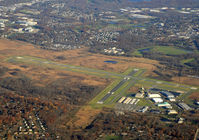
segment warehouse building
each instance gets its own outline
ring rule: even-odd
[[[162,103],[163,101],[163,99],[161,98],[152,98],[152,101],[156,103]]]
[[[148,97],[149,98],[160,98],[162,97],[158,94],[150,94],[149,92]]]
[[[191,106],[190,108],[187,104],[183,103],[180,103],[178,104],[179,106],[180,107],[184,110],[191,110]]]
[[[179,113],[175,110],[169,110],[168,113],[170,115],[177,114]]]
[[[159,102],[158,107],[165,107],[170,108],[172,106],[167,102],[163,102],[165,103],[160,103]]]
[[[171,92],[165,91],[161,91],[160,93],[168,98],[175,98],[175,97]]]
[[[126,98],[127,97],[122,97],[118,102],[118,103],[122,103]]]

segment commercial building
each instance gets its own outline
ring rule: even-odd
[[[144,113],[150,108],[148,106],[144,106],[144,107],[137,111],[140,112]]]
[[[143,98],[144,97],[144,93],[138,93],[134,96],[137,98]]]
[[[160,98],[162,97],[158,94],[150,94],[149,92],[148,97],[149,98]]]
[[[138,91],[140,92],[136,94],[135,97],[138,98],[143,98],[145,93],[145,90],[143,86],[140,91]]]
[[[127,99],[122,102],[125,104],[129,104],[130,103],[132,99],[129,97]]]
[[[135,104],[135,102],[139,99],[131,99],[133,100],[129,103],[131,104]]]
[[[169,110],[168,113],[170,115],[174,114],[178,114],[179,113],[175,110]]]
[[[171,102],[175,102],[177,100],[174,98],[169,98],[170,103]]]
[[[179,106],[180,107],[184,110],[191,110],[191,106],[190,108],[187,104],[183,103],[180,103],[178,104]]]
[[[165,103],[160,103],[159,102],[158,107],[171,107],[171,105],[167,102],[163,102]]]
[[[161,91],[160,93],[168,98],[175,98],[175,97],[171,92],[165,91]]]
[[[163,101],[163,99],[161,98],[152,98],[152,101],[156,103],[162,103]]]
[[[118,103],[122,103],[126,98],[127,97],[122,97],[118,102]]]
[[[178,120],[178,124],[182,124],[183,123],[185,119],[183,118],[179,118]]]

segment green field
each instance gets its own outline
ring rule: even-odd
[[[181,49],[171,46],[156,46],[154,47],[153,47],[152,51],[157,52],[168,55],[176,55],[187,54],[188,52],[188,51]]]
[[[144,52],[148,52],[146,51],[150,52],[159,53],[167,55],[178,55],[190,53],[191,52],[183,49],[182,49],[171,46],[151,46],[153,47],[148,47],[135,50],[132,55],[137,56],[142,56],[142,51]]]

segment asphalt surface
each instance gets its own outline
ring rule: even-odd
[[[127,76],[121,81],[119,81],[121,82],[117,85],[109,92],[100,100],[99,99],[99,103],[101,103],[101,104],[105,102],[105,100],[106,100],[112,95],[114,95],[114,91],[115,92],[125,83],[132,78],[133,75],[137,72],[139,71],[131,70],[133,71],[129,73],[128,76]],[[126,88],[122,90],[110,103],[114,103],[112,102],[125,91],[123,90],[126,90]],[[134,82],[134,80],[131,81]],[[142,72],[141,74],[143,74]]]
[[[100,100],[99,101],[100,103],[104,103],[104,101],[110,97],[110,96],[114,94],[114,92],[115,92],[127,81],[129,80],[127,79],[122,79],[124,80],[120,81],[121,82],[117,85],[109,92]]]

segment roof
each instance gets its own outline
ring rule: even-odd
[[[169,106],[171,105],[167,102],[163,102],[165,103],[159,103],[158,106]]]
[[[191,106],[190,108],[187,104],[183,103],[179,103],[178,105],[185,110],[191,110]]]
[[[169,110],[168,114],[177,114],[179,113],[175,110]]]
[[[153,101],[157,103],[163,102],[163,99],[161,98],[152,98]]]
[[[159,92],[168,97],[171,96],[169,97],[174,97],[174,96],[171,92],[165,91],[163,91]]]
[[[162,97],[158,94],[148,94],[148,97],[151,98],[159,98]]]

